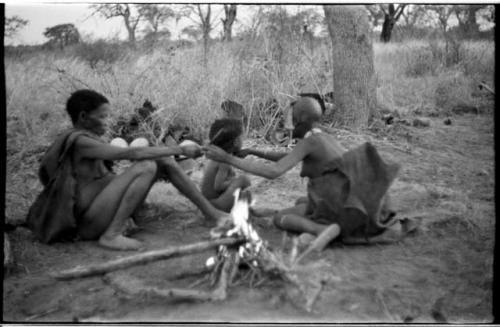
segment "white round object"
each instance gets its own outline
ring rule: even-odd
[[[149,143],[147,139],[142,137],[135,139],[130,143],[130,147],[145,147],[149,146]]]
[[[126,141],[122,138],[119,137],[112,139],[110,143],[111,145],[119,147],[124,148],[128,147],[128,145]]]
[[[210,268],[215,265],[215,258],[213,257],[209,257],[206,261],[205,265],[206,265],[207,268]]]
[[[183,141],[178,145],[182,147],[182,146],[186,146],[199,145],[195,142],[190,140],[185,140]]]

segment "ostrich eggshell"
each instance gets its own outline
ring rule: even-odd
[[[186,146],[199,145],[195,142],[190,140],[185,140],[183,141],[178,145],[182,147],[182,146]]]
[[[149,143],[147,139],[142,137],[140,138],[135,139],[130,143],[130,147],[144,147],[149,146]]]
[[[122,138],[117,137],[117,138],[112,139],[110,143],[111,145],[119,147],[124,148],[128,147],[128,145],[126,141]]]

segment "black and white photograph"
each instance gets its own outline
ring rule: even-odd
[[[3,302],[3,324],[189,323],[344,324],[481,324],[495,322],[494,304],[495,206],[495,2],[388,3],[374,2],[363,3],[179,2],[175,3],[123,2],[8,2],[0,5],[4,15],[4,67],[6,107]]]

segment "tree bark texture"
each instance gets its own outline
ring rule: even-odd
[[[237,5],[233,4],[229,5],[224,5],[225,17],[225,19],[221,19],[223,24],[223,41],[230,42],[232,41],[232,27],[236,17],[237,9]]]
[[[351,127],[365,127],[371,120],[374,114],[376,106],[376,83],[373,60],[374,56],[371,31],[366,12],[362,6],[346,6],[324,5],[325,16],[332,44],[333,80],[335,97],[334,101],[337,109],[333,118],[341,124]]]

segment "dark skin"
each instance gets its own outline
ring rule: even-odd
[[[204,174],[201,189],[202,189],[202,193],[210,202],[216,208],[226,212],[230,212],[234,202],[234,193],[237,188],[244,189],[250,186],[250,181],[247,176],[242,175],[236,177],[234,171],[230,165],[210,160],[207,164]],[[242,139],[241,136],[234,140],[234,143],[230,152],[234,153],[241,148]]]
[[[321,110],[319,105],[310,105],[294,107],[289,113],[286,125],[294,127],[294,135],[299,141],[292,151],[286,154],[273,152],[266,152],[250,149],[242,150],[241,156],[252,154],[275,162],[272,163],[263,163],[233,156],[214,146],[204,146],[203,150],[209,159],[226,163],[249,173],[269,179],[274,179],[282,175],[302,161],[302,171],[301,176],[312,178],[317,177],[324,165],[334,159],[341,157],[345,150],[332,135],[318,132],[315,128],[321,119]],[[340,235],[340,226],[336,224],[327,225],[314,222],[306,217],[307,202],[299,201],[296,205],[278,212],[274,217],[274,224],[281,229],[301,233],[308,233],[318,236],[318,240],[322,238],[321,244],[326,244]]]
[[[82,218],[79,224],[79,235],[85,239],[98,239],[99,244],[108,248],[120,250],[136,250],[142,248],[141,242],[123,235],[127,220],[144,200],[153,184],[160,177],[166,177],[176,188],[193,202],[201,210],[203,214],[215,221],[222,219],[229,219],[228,215],[214,208],[201,194],[197,188],[171,156],[176,155],[184,155],[188,157],[198,157],[201,149],[198,145],[159,147],[140,147],[124,148],[116,147],[86,136],[79,136],[75,142],[73,153],[73,163],[77,176],[79,196],[77,200],[77,206],[82,213]],[[103,135],[107,129],[107,121],[110,109],[108,104],[104,103],[96,109],[89,112],[81,112],[73,127],[80,129],[84,129],[98,136]],[[134,164],[119,175],[110,174],[106,169],[103,160],[121,160],[123,159],[136,160]]]

